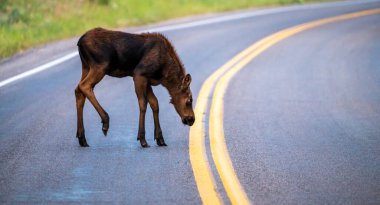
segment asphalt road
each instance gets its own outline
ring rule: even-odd
[[[380,14],[322,26],[300,33],[275,45],[256,58],[232,80],[225,96],[224,126],[227,145],[236,173],[250,200],[256,204],[380,204]],[[107,138],[103,136],[99,117],[89,102],[85,104],[84,120],[89,148],[80,148],[75,137],[76,119],[74,89],[80,78],[81,68],[79,58],[76,57],[45,71],[9,84],[0,88],[0,203],[7,203],[102,203],[109,202],[127,204],[201,204],[189,157],[188,127],[183,125],[171,104],[166,90],[160,86],[153,88],[160,102],[161,127],[168,147],[156,147],[153,138],[153,126],[152,113],[147,111],[146,134],[150,148],[143,149],[136,140],[138,121],[138,106],[131,77],[122,79],[107,77],[95,88],[96,96],[110,116],[110,128]],[[249,17],[163,32],[175,46],[193,80],[191,87],[195,100],[205,79],[240,51],[264,37],[285,28],[318,19],[368,9],[380,7],[380,1],[350,1],[337,3],[288,7],[284,9],[244,11],[244,13],[263,13]],[[219,178],[215,178],[219,193],[225,203],[230,204]],[[39,59],[48,57],[31,53],[31,58]],[[7,69],[2,75],[11,76],[14,71]],[[218,176],[212,163],[213,174]]]

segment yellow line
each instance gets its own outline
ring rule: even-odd
[[[229,61],[216,71],[209,77],[202,86],[198,96],[196,106],[194,111],[197,118],[194,124],[190,129],[189,138],[189,153],[193,171],[198,189],[202,200],[203,204],[210,204],[214,205],[223,204],[223,203],[216,189],[215,181],[208,162],[205,145],[204,116],[206,112],[208,103],[208,98],[210,94],[215,83],[219,77],[250,52],[257,47],[253,46],[235,56],[235,58]]]
[[[189,151],[190,159],[198,190],[200,194],[201,198],[203,204],[213,204],[211,205],[223,204],[223,203],[216,189],[215,180],[211,171],[206,153],[205,142],[205,132],[204,126],[205,120],[204,116],[205,116],[208,104],[208,98],[212,91],[213,87],[222,74],[223,74],[234,65],[255,49],[261,45],[256,43],[238,54],[236,56],[214,72],[210,77],[208,77],[202,86],[196,101],[196,106],[194,110],[195,116],[197,116],[197,119],[194,124],[190,129],[189,138]]]
[[[206,153],[205,143],[204,118],[207,108],[208,102],[208,98],[212,91],[214,85],[217,81],[210,112],[210,126],[209,130],[210,138],[210,145],[213,159],[227,194],[230,199],[232,204],[251,204],[235,173],[225,142],[223,126],[223,97],[229,82],[231,78],[254,58],[271,46],[282,40],[302,31],[329,23],[380,13],[380,9],[373,9],[329,18],[311,22],[283,30],[265,38],[254,44],[237,55],[212,74],[205,82],[200,90],[195,109],[196,121],[190,130],[189,143],[189,153],[195,179],[201,198],[203,204],[223,204],[216,187],[215,180],[210,168]]]

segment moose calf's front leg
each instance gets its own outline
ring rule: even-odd
[[[147,93],[147,98],[148,100],[153,113],[154,123],[154,133],[155,137],[154,137],[158,146],[167,146],[165,142],[163,137],[161,128],[160,126],[158,112],[159,114],[159,106],[158,101],[156,97],[153,92],[152,88],[149,84],[148,86]]]
[[[142,147],[149,147],[148,143],[146,142],[145,135],[145,117],[147,105],[147,94],[146,96],[147,90],[147,80],[145,77],[141,76],[135,76],[134,79],[135,86],[135,90],[138,100],[140,112],[139,117],[139,126],[137,140],[139,140]]]

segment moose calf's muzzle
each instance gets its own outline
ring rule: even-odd
[[[191,126],[193,125],[195,121],[195,117],[191,116],[187,116],[182,119],[183,124]]]

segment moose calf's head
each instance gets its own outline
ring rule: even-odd
[[[192,93],[190,89],[191,78],[191,74],[187,74],[183,79],[181,84],[179,88],[179,92],[176,95],[172,96],[171,102],[174,106],[177,112],[180,116],[183,123],[183,124],[187,125],[192,126],[195,120],[194,111],[193,112],[192,101],[193,103]]]

